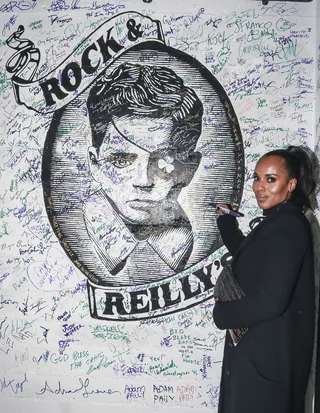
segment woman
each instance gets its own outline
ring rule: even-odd
[[[315,189],[311,162],[306,152],[299,147],[290,146],[287,150],[276,150],[268,153],[261,157],[256,166],[254,174],[253,190],[259,207],[263,210],[265,218],[246,238],[238,229],[235,218],[219,209],[218,226],[223,240],[233,258],[232,265],[233,272],[246,297],[237,300],[223,303],[217,299],[213,314],[216,326],[220,329],[227,329],[248,327],[248,332],[235,347],[228,331],[226,335],[220,392],[219,413],[304,413],[304,399],[307,387],[312,357],[314,337],[315,302],[314,270],[312,237],[310,226],[303,212],[311,206],[310,197]]]

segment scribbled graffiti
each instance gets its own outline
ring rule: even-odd
[[[307,145],[319,153],[319,64],[319,43],[316,27],[319,17],[315,2],[285,2],[279,1],[243,3],[232,0],[214,9],[209,2],[174,1],[119,1],[63,0],[1,1],[0,8],[0,97],[1,103],[0,126],[0,249],[0,394],[6,406],[15,412],[34,401],[43,408],[49,405],[75,413],[80,403],[100,411],[111,407],[123,411],[182,410],[217,411],[224,332],[215,328],[212,319],[212,294],[216,279],[229,257],[217,230],[215,203],[226,202],[245,213],[238,223],[246,234],[259,222],[261,213],[252,196],[251,181],[254,165],[264,151],[293,144]],[[319,237],[314,230],[315,250],[319,249]],[[315,229],[317,220],[311,217]]]

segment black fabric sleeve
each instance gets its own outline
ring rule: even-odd
[[[285,311],[296,282],[302,262],[310,241],[309,235],[303,223],[297,218],[293,216],[283,216],[279,219],[275,219],[266,225],[254,242],[255,260],[255,276],[251,278],[254,288],[243,299],[227,302],[217,302],[214,307],[213,316],[216,326],[220,329],[249,327],[279,316]],[[248,267],[254,264],[248,263]]]
[[[232,256],[233,256],[240,245],[245,238],[245,237],[239,228],[238,223],[235,217],[230,215],[226,214],[225,215],[219,216],[217,220],[217,224],[224,244]]]

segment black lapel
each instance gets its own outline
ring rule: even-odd
[[[280,205],[280,208],[271,215],[266,217],[263,221],[252,230],[246,237],[240,245],[238,249],[237,249],[232,261],[232,265],[235,263],[240,253],[246,248],[253,242],[258,231],[267,223],[268,223],[276,217],[283,213],[299,214],[300,215],[301,213],[298,207],[294,204],[287,202],[289,203],[284,203]]]
[[[233,264],[235,263],[240,253],[251,244],[254,240],[256,234],[259,229],[264,226],[268,218],[265,218],[262,222],[255,227],[246,237],[240,245],[238,249],[237,249],[233,258],[232,263]]]

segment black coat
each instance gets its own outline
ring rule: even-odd
[[[266,218],[245,238],[238,229],[236,220],[228,214],[218,218],[218,224],[224,243],[233,257],[233,271],[241,287],[246,295],[243,299],[226,303],[216,302],[213,315],[216,326],[220,329],[243,327],[249,327],[249,330],[237,346],[233,345],[228,331],[226,335],[220,392],[219,413],[304,413],[304,401],[311,365],[314,338],[315,296],[313,249],[310,225],[298,206],[288,202],[266,211]]]

